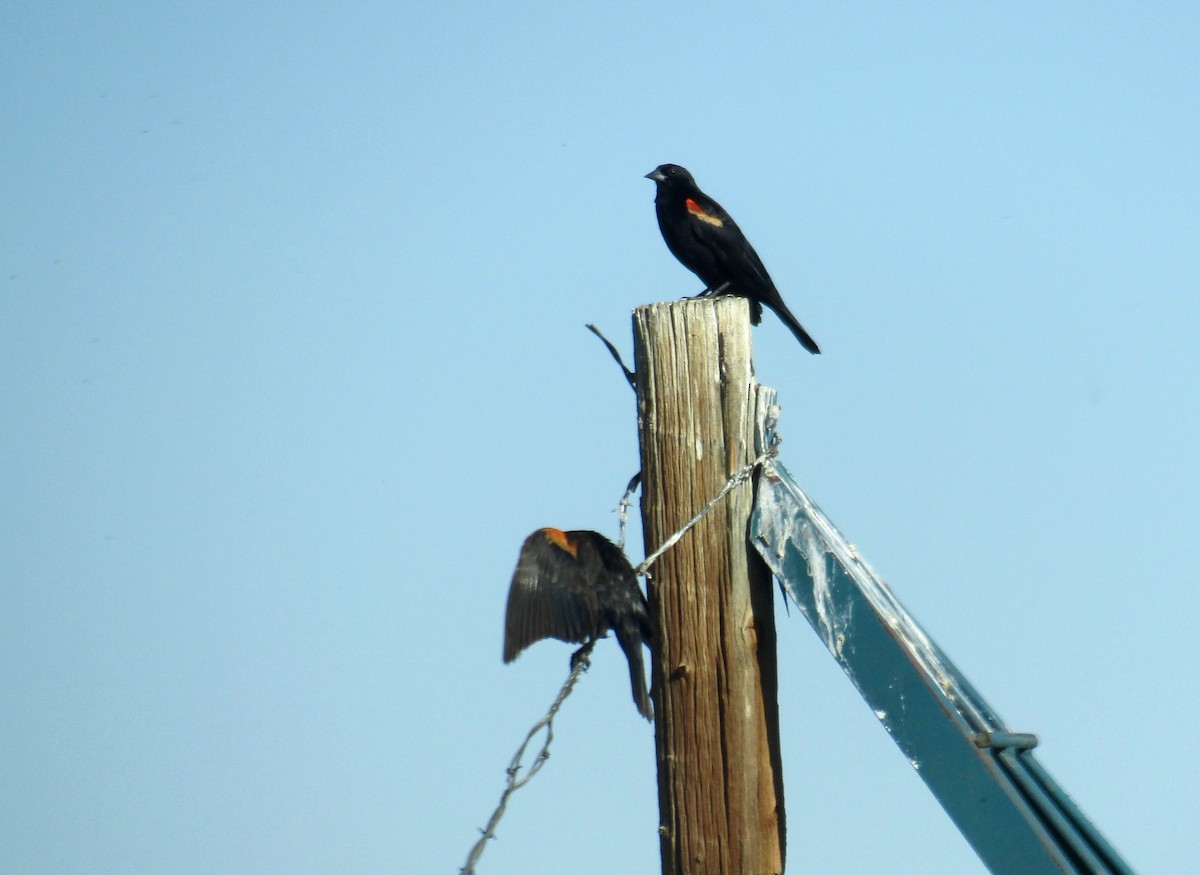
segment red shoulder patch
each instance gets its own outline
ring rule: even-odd
[[[723,221],[719,218],[706,211],[699,203],[689,197],[685,202],[686,206],[688,212],[699,220],[715,227],[723,227]]]
[[[541,530],[547,539],[551,543],[573,556],[577,558],[578,547],[577,543],[571,539],[565,531],[548,527]]]

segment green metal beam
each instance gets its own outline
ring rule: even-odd
[[[751,541],[883,725],[991,872],[1000,875],[1035,875],[1055,873],[1133,875],[1127,865],[1033,757],[1034,735],[1012,733],[894,596],[888,587],[778,463],[767,463],[758,479],[756,503],[751,522]]]

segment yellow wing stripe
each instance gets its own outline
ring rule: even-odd
[[[688,198],[686,201],[686,207],[688,212],[699,220],[715,227],[723,227],[723,221],[719,218],[705,211],[695,200]]]

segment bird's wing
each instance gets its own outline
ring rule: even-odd
[[[590,537],[582,538],[581,556],[587,551],[595,551],[595,561],[585,560],[584,564],[589,568],[594,568],[593,587],[599,595],[602,608],[607,607],[609,614],[606,619],[610,625],[617,626],[619,618],[624,618],[625,623],[633,623],[648,640],[651,628],[647,604],[633,567],[621,549],[598,533],[588,533]]]
[[[603,623],[593,588],[584,573],[578,557],[567,548],[561,538],[552,538],[546,528],[529,535],[523,545],[510,587],[506,613],[503,659],[509,663],[526,647],[538,640],[551,637],[570,642],[583,643],[596,634]]]
[[[591,576],[601,609],[605,612],[605,624],[613,630],[628,661],[634,701],[640,714],[649,720],[653,720],[653,707],[646,687],[642,649],[643,644],[652,645],[655,638],[647,604],[633,568],[622,550],[602,535],[594,532],[574,532],[581,562]]]
[[[716,202],[706,198],[694,202],[697,209],[688,209],[692,232],[701,244],[710,250],[721,270],[735,281],[748,282],[756,287],[771,286],[772,282],[761,260],[733,218]]]

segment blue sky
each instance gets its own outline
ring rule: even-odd
[[[1041,736],[1040,760],[1139,871],[1196,872],[1196,698],[1200,351],[1200,14],[1192,4],[889,4],[667,5],[405,4],[344,9],[313,5],[13,4],[0,34],[0,510],[0,835],[4,872],[456,872],[499,795],[509,755],[565,677],[568,646],[546,641],[507,667],[499,662],[504,598],[521,539],[543,524],[616,533],[615,505],[638,460],[632,395],[584,322],[595,322],[630,356],[630,309],[698,290],[660,241],[645,173],[661,162],[683,163],[735,215],[824,355],[809,357],[770,313],[755,333],[757,377],[780,392],[784,463],[1014,729]],[[792,864],[797,871],[962,873],[983,869],[798,613],[780,618],[783,739]],[[653,733],[631,707],[621,654],[608,642],[560,716],[551,761],[513,800],[481,873],[658,871]]]

